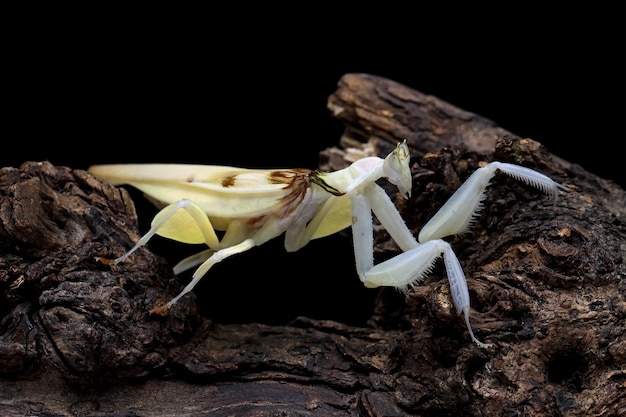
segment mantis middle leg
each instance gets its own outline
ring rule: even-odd
[[[209,218],[198,205],[187,199],[183,199],[166,207],[155,216],[150,229],[137,243],[133,248],[120,257],[110,262],[116,264],[123,261],[136,250],[145,244],[156,234],[187,243],[204,243],[208,245],[209,249],[187,258],[180,262],[173,270],[176,274],[200,264],[193,274],[192,279],[181,292],[163,306],[155,308],[150,312],[161,313],[168,309],[182,297],[193,289],[209,270],[212,266],[233,255],[244,252],[275,237],[284,231],[283,225],[279,219],[268,217],[259,228],[251,229],[243,222],[236,220],[231,221],[220,242]]]

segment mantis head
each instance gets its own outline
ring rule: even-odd
[[[407,198],[411,196],[412,181],[412,177],[409,164],[410,158],[409,149],[405,140],[398,144],[395,150],[386,157],[383,164],[383,172],[388,181],[395,185],[404,197]]]

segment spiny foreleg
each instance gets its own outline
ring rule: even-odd
[[[443,256],[453,301],[458,314],[463,313],[471,339],[481,347],[491,346],[478,340],[474,335],[469,321],[470,305],[469,293],[464,273],[456,256],[448,243],[439,239],[420,244],[416,241],[389,197],[382,188],[374,183],[352,198],[353,222],[353,237],[357,269],[360,278],[366,287],[392,286],[404,291],[421,282],[431,271],[436,261]],[[404,252],[377,265],[373,266],[373,232],[372,211],[394,240]]]
[[[490,347],[490,344],[486,344],[478,340],[473,333],[469,318],[470,308],[470,298],[465,276],[457,258],[449,244],[441,239],[429,241],[379,264],[370,269],[365,275],[365,285],[369,287],[392,286],[404,291],[421,282],[432,270],[439,257],[443,256],[454,305],[458,314],[463,313],[465,322],[472,341],[482,347]]]
[[[508,163],[492,162],[475,171],[448,200],[421,230],[418,239],[422,243],[431,240],[438,239],[448,236],[461,234],[468,231],[476,217],[482,208],[482,202],[485,197],[485,190],[496,173],[500,171],[518,180],[526,183],[548,194],[553,195],[556,203],[559,189],[567,191],[566,188],[545,175],[531,169]]]

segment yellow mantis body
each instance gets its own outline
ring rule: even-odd
[[[174,164],[137,164],[99,165],[90,167],[89,172],[116,185],[127,184],[139,189],[162,210],[153,219],[150,230],[127,253],[110,262],[119,263],[128,258],[135,250],[144,245],[156,234],[185,243],[207,245],[208,249],[181,261],[173,268],[176,274],[197,266],[189,283],[178,295],[155,311],[162,312],[168,309],[195,286],[215,264],[233,255],[244,252],[284,233],[286,251],[297,251],[311,240],[332,234],[351,226],[357,273],[366,287],[392,286],[404,291],[417,284],[429,273],[438,258],[443,257],[454,303],[458,314],[463,313],[471,339],[481,347],[488,346],[474,336],[469,320],[470,300],[465,276],[453,249],[442,237],[465,233],[480,208],[488,182],[498,170],[556,196],[562,186],[541,173],[517,165],[493,162],[475,172],[422,229],[417,241],[407,227],[390,198],[375,181],[385,178],[397,187],[403,196],[410,197],[412,180],[409,164],[409,148],[403,141],[386,158],[368,157],[357,160],[345,169],[327,173],[304,169],[253,170],[234,167]],[[404,252],[374,266],[372,212]]]

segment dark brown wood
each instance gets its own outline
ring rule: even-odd
[[[437,152],[444,147],[457,147],[478,152],[493,152],[496,139],[510,133],[484,117],[462,110],[436,97],[424,94],[391,80],[367,74],[345,74],[339,82],[338,89],[328,98],[328,107],[334,116],[346,124],[346,129],[340,143],[346,147],[355,142],[377,141],[377,147],[393,149],[398,138],[405,138],[414,144],[413,149],[417,158],[428,152]]]
[[[346,74],[339,81],[337,90],[328,98],[327,106],[333,116],[345,123],[345,130],[340,140],[340,146],[322,153],[321,167],[325,169],[332,170],[347,166],[342,157],[346,149],[362,150],[364,146],[367,153],[386,155],[395,147],[398,141],[406,139],[410,145],[414,157],[421,157],[430,152],[437,152],[446,147],[481,153],[493,153],[497,138],[514,135],[487,118],[461,109],[431,95],[427,95],[391,80],[368,74]],[[569,166],[567,162],[552,154],[553,159],[564,165]]]
[[[520,138],[483,118],[383,78],[362,74],[347,74],[329,100],[329,108],[347,125],[341,148],[322,151],[321,167],[336,169],[346,166],[355,155],[374,153],[383,156],[400,140],[407,139],[413,154],[414,193],[408,201],[393,196],[408,225],[415,233],[478,166],[495,159],[539,169],[571,190],[560,194],[557,204],[533,188],[498,174],[488,190],[484,208],[471,233],[450,239],[468,277],[473,309],[471,319],[477,336],[495,347],[483,350],[470,342],[463,321],[455,314],[442,266],[405,296],[392,289],[377,290],[376,308],[367,328],[301,318],[283,327],[256,323],[220,324],[198,315],[195,297],[186,297],[164,317],[147,313],[152,307],[176,294],[183,282],[174,278],[166,262],[143,248],[129,261],[113,267],[96,261],[96,256],[119,257],[138,237],[134,205],[126,191],[102,183],[85,172],[38,161],[0,170],[0,378],[0,413],[8,415],[206,415],[391,416],[428,415],[481,416],[616,416],[626,412],[626,280],[626,193],[621,188],[555,156],[534,140]],[[377,261],[399,253],[383,230],[376,235]]]

